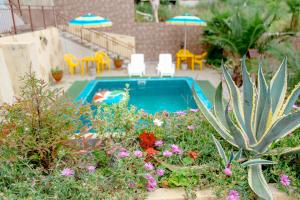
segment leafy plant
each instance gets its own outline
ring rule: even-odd
[[[299,30],[299,23],[300,7],[300,2],[297,0],[287,0],[286,2],[292,15],[290,23],[290,30],[295,31]]]
[[[63,71],[62,69],[57,66],[56,67],[51,69],[51,72],[54,73],[59,73]]]
[[[258,76],[258,88],[253,84],[247,71],[244,57],[242,63],[242,69],[244,85],[243,86],[243,99],[239,90],[233,81],[226,67],[222,66],[224,76],[230,95],[230,107],[232,107],[234,119],[231,118],[228,111],[229,104],[224,108],[222,96],[222,84],[220,83],[217,89],[215,97],[214,107],[213,111],[208,110],[199,98],[195,98],[200,109],[206,118],[222,137],[234,146],[249,152],[248,161],[241,165],[248,167],[248,181],[251,188],[258,196],[264,199],[272,199],[272,195],[262,172],[262,165],[267,164],[274,164],[274,162],[262,159],[264,156],[272,154],[286,154],[300,151],[300,146],[292,148],[282,148],[270,149],[270,145],[277,142],[280,139],[286,136],[300,126],[300,111],[293,112],[292,108],[300,93],[300,85],[299,83],[285,101],[285,95],[287,88],[287,59],[284,60],[272,79],[269,85],[267,85],[261,66],[259,67]]]
[[[198,174],[194,171],[189,169],[185,169],[183,170],[177,170],[172,172],[168,180],[168,185],[172,187],[185,187],[194,186],[198,183],[199,179]]]
[[[58,150],[62,148],[65,141],[69,139],[75,132],[81,122],[80,117],[77,113],[78,109],[74,104],[65,100],[62,96],[62,91],[58,89],[51,89],[44,81],[36,79],[35,74],[28,74],[22,78],[23,85],[21,88],[21,92],[20,96],[16,98],[16,102],[11,105],[6,104],[1,107],[0,112],[4,114],[1,118],[0,132],[5,132],[5,134],[1,134],[0,143],[2,144],[1,148],[6,148],[16,153],[15,158],[20,157],[28,160],[38,166],[43,166],[46,170],[53,166],[55,161]],[[5,152],[1,151],[0,156],[4,159],[10,159],[3,157]]]

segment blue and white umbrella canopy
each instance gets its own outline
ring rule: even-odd
[[[192,16],[188,14],[184,14],[186,15],[178,16],[174,17],[166,21],[166,23],[170,24],[179,25],[183,25],[200,26],[206,26],[206,22],[203,20],[195,16]]]
[[[186,45],[187,31],[187,26],[206,26],[206,22],[203,20],[195,16],[193,16],[188,13],[185,14],[181,16],[178,16],[171,18],[166,21],[167,24],[177,25],[181,25],[185,27],[184,45],[184,49],[186,49]]]
[[[69,21],[69,25],[72,26],[83,28],[96,28],[103,27],[112,26],[112,22],[109,20],[105,18],[103,18],[99,16],[89,13],[85,15],[80,16]]]

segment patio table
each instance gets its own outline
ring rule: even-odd
[[[193,54],[188,50],[184,49],[180,49],[176,54],[176,69],[178,70],[180,68],[181,62],[186,60],[188,64],[189,64],[193,71],[194,71],[194,54]]]
[[[88,74],[88,66],[89,62],[97,62],[97,59],[93,56],[86,56],[82,58],[81,59],[81,75],[84,75],[85,71],[84,70],[84,65],[86,65],[86,70]]]

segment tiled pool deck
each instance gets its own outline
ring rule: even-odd
[[[206,80],[208,81],[216,88],[219,83],[221,80],[221,72],[210,68],[204,67],[205,68],[201,71],[197,69],[193,72],[192,70],[176,70],[175,78],[176,77],[190,77],[194,79],[195,80]],[[61,82],[58,84],[54,84],[53,87],[58,87],[62,88],[66,91],[75,81],[82,80],[94,80],[97,76],[94,68],[91,68],[89,73],[82,76],[78,72],[76,75],[70,76],[70,75],[66,73],[63,78]],[[103,77],[128,77],[127,71],[128,70],[124,69],[119,70],[111,69],[110,71],[106,70],[100,74],[100,78]],[[155,67],[156,67],[156,63],[150,62],[152,63],[146,63],[146,76],[149,77],[158,77]],[[224,89],[224,96],[226,99],[228,95],[226,89]]]

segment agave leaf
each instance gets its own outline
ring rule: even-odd
[[[260,63],[258,74],[258,96],[255,113],[255,122],[254,126],[256,134],[258,129],[260,125],[260,121],[261,121],[264,108],[266,100],[267,100],[266,96],[268,95],[268,90],[265,78],[264,78],[262,70],[262,64]],[[257,138],[257,135],[256,136]]]
[[[254,112],[255,104],[255,89],[254,85],[250,79],[250,76],[248,72],[247,71],[246,62],[245,64],[246,59],[245,55],[242,60],[242,65],[243,85],[243,93],[244,117],[245,127],[245,131],[249,139],[249,142],[251,145],[257,142],[254,134],[252,129]]]
[[[287,115],[288,114],[291,112],[293,106],[297,100],[300,94],[300,82],[293,90],[290,95],[287,99],[285,105],[283,107],[283,114]]]
[[[217,148],[218,152],[224,163],[224,166],[226,166],[229,162],[227,158],[226,154],[222,146],[218,140],[212,135],[213,140]]]
[[[222,91],[223,91],[222,86],[222,82],[220,82],[216,90],[215,96],[214,107],[215,114],[218,120],[228,129],[228,125],[225,116],[225,109],[223,104]]]
[[[266,96],[265,97],[264,105],[262,109],[261,118],[258,124],[256,131],[256,136],[257,140],[260,140],[263,135],[271,122],[272,122],[272,108],[271,104],[270,89],[269,90]]]
[[[252,159],[250,160],[249,160],[241,164],[244,168],[245,167],[256,165],[268,165],[275,164],[277,163],[272,161],[261,159]]]
[[[277,148],[270,151],[268,151],[267,155],[287,155],[300,153],[300,146],[298,146],[296,147],[281,148]]]
[[[235,146],[237,146],[233,138],[226,129],[216,118],[208,109],[197,96],[195,93],[194,88],[193,90],[194,98],[197,105],[202,113],[205,117],[219,134],[220,134],[222,138],[226,140],[230,143]]]
[[[229,127],[230,132],[233,137],[235,142],[238,146],[239,148],[248,149],[247,140],[246,136],[245,135],[232,121],[228,113],[228,106],[229,106],[228,104],[225,112],[225,116]]]
[[[243,151],[242,147],[235,155],[233,159],[234,160],[240,160],[242,156]]]
[[[232,99],[232,108],[238,123],[239,127],[240,127],[244,130],[245,130],[244,123],[242,106],[241,105],[241,96],[239,90],[235,84],[234,83],[231,76],[228,71],[224,65],[222,65],[223,73],[225,79],[230,95],[230,99]]]
[[[285,57],[282,62],[279,68],[273,77],[270,83],[270,93],[272,101],[272,112],[274,113],[273,118],[275,121],[281,108],[283,104],[285,98],[285,94],[287,89],[287,58]]]
[[[265,134],[257,144],[257,145],[253,148],[259,152],[265,152],[270,144],[274,141],[280,138],[284,137],[299,127],[300,127],[300,111],[298,111],[282,117],[275,122],[272,126]]]
[[[261,165],[253,165],[248,167],[248,181],[251,188],[259,197],[265,200],[273,200],[272,194],[263,175],[261,167]]]
[[[229,163],[231,163],[234,159],[234,153],[231,151],[229,159]]]

